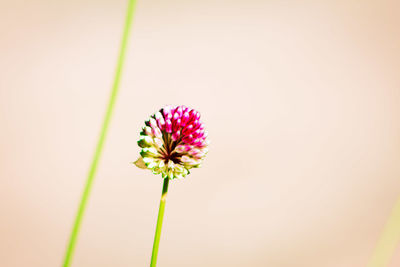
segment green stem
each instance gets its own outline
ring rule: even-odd
[[[150,267],[155,267],[156,265],[158,252],[159,244],[161,233],[163,218],[166,200],[168,189],[169,178],[167,177],[168,178],[164,178],[164,180],[161,198],[160,203],[158,216],[156,229],[154,241],[152,254],[151,263]]]
[[[82,220],[95,176],[96,175],[98,163],[102,152],[114,106],[118,92],[126,51],[135,5],[136,0],[129,0],[121,44],[117,65],[112,88],[111,93],[106,111],[97,145],[88,174],[85,187],[83,192],[73,228],[71,232],[68,245],[65,254],[63,267],[69,267],[73,256],[77,239],[81,225]]]

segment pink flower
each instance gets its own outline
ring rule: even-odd
[[[189,173],[189,169],[200,167],[203,160],[208,151],[207,146],[208,146],[207,133],[204,128],[204,124],[200,120],[200,113],[193,109],[190,109],[184,106],[175,106],[177,107],[166,106],[152,116],[145,123],[139,139],[138,144],[142,149],[140,153],[141,157],[135,163],[137,167],[150,169],[155,174],[162,174],[162,177],[172,179],[185,177]]]

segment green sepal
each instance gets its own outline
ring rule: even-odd
[[[142,157],[140,157],[134,162],[132,163],[134,164],[138,167],[142,169],[147,169],[147,167],[145,163],[146,162],[144,162]]]

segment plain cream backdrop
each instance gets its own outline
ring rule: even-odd
[[[138,157],[137,137],[146,117],[166,104],[183,104],[200,110],[213,144],[202,168],[194,170],[186,180],[170,184],[158,263],[160,267],[177,266],[361,267],[366,265],[392,207],[400,193],[400,7],[397,1],[163,1],[138,1],[120,92],[107,141],[82,228],[73,263],[74,267],[149,266],[162,180],[130,164]],[[112,81],[127,1],[100,1],[0,0],[0,267],[60,267],[68,237],[97,139]],[[392,267],[400,265],[399,250],[392,262]]]

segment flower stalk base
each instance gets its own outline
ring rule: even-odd
[[[169,180],[171,179],[167,178],[164,178],[162,193],[160,203],[158,216],[155,235],[154,239],[152,255],[151,260],[151,267],[155,267],[156,266],[158,251],[161,233],[162,226],[165,207],[166,200],[167,196]]]

